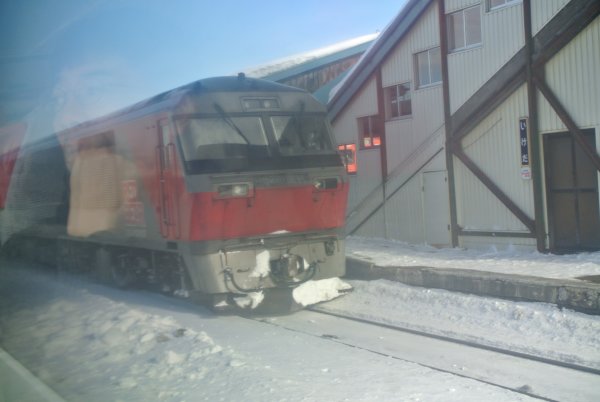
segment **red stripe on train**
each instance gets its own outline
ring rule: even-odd
[[[218,199],[215,193],[201,193],[193,194],[189,231],[189,240],[195,241],[208,240],[218,240],[265,235],[279,231],[298,232],[321,230],[343,227],[348,189],[347,184],[341,184],[338,189],[319,192],[315,192],[312,186],[281,188],[255,189],[253,197],[247,198],[238,198]]]

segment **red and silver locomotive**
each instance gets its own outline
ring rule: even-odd
[[[57,248],[55,259],[66,269],[88,265],[101,276],[124,286],[140,280],[158,284],[162,287],[210,296],[216,304],[231,296],[266,289],[293,288],[306,281],[342,276],[345,272],[343,229],[348,189],[344,167],[336,149],[327,120],[326,108],[305,91],[271,82],[241,76],[204,79],[159,95],[107,116],[56,133],[68,175],[69,185],[64,197],[64,225],[33,226],[20,234],[21,239],[32,239],[31,233],[54,241],[35,243],[39,251],[45,243]]]

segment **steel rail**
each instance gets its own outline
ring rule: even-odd
[[[376,326],[388,329],[395,330],[416,335],[466,346],[489,351],[527,360],[535,361],[546,364],[577,371],[600,376],[600,369],[590,367],[562,361],[510,350],[452,337],[431,333],[403,326],[388,324],[366,319],[350,316],[321,309],[318,306],[306,307],[306,309],[320,314],[324,314],[357,322]]]
[[[417,364],[435,371],[449,374],[499,388],[539,400],[550,402],[559,402],[558,400],[549,398],[529,392],[529,389],[523,387],[517,388],[504,385],[480,378],[435,366],[434,365],[417,362],[392,354],[376,350],[350,342],[344,341],[334,335],[325,334],[317,335],[310,332],[300,330],[288,327],[286,325],[271,321],[264,317],[242,316],[238,317],[284,329],[293,332],[316,337],[340,344],[346,346],[385,357]],[[348,319],[362,324],[375,325],[388,329],[402,331],[404,331],[393,326],[377,323],[336,314],[332,314],[311,308],[305,308],[312,312],[333,316],[337,318]],[[418,332],[406,331],[412,335],[429,337],[427,333],[422,335]],[[448,341],[442,337],[438,340]]]

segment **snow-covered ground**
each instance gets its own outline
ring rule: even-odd
[[[600,275],[600,252],[593,252],[564,255],[544,254],[537,252],[527,252],[519,251],[511,247],[500,249],[493,247],[483,250],[450,248],[440,249],[425,245],[412,245],[405,243],[388,240],[353,237],[349,237],[346,242],[346,252],[348,256],[369,260],[379,266],[422,266],[438,268],[452,268],[476,270],[508,274],[532,276],[545,278],[574,279],[584,276]]]
[[[351,281],[355,289],[352,294],[321,305],[320,309],[341,314],[451,337],[524,353],[600,369],[600,318],[567,310],[560,310],[553,305],[539,303],[515,302],[450,292],[443,290],[418,288],[384,280],[367,282]]]
[[[134,400],[147,401],[220,401],[483,401],[505,401],[528,400],[525,396],[497,387],[415,364],[234,316],[216,316],[202,308],[183,301],[141,291],[122,291],[72,278],[59,278],[27,269],[0,269],[0,345],[67,400],[80,401]],[[393,323],[400,323],[550,357],[600,367],[600,318],[558,309],[548,305],[509,302],[433,290],[412,288],[386,281],[376,281],[371,283],[353,282],[355,292],[323,305],[328,309]]]

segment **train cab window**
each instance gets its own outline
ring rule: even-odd
[[[177,127],[186,161],[199,160],[209,160],[235,158],[247,158],[267,156],[269,151],[266,134],[260,117],[250,116],[243,117],[218,117],[181,119],[177,120]]]
[[[304,115],[300,116],[272,116],[271,120],[280,151],[282,155],[298,155],[331,153],[332,147],[325,120],[323,116],[317,116]]]

